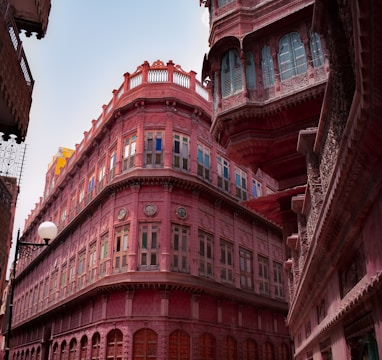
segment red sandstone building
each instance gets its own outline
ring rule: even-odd
[[[278,192],[270,196],[249,201],[249,206],[280,225],[290,250],[290,259],[284,264],[289,273],[290,306],[287,321],[294,344],[294,358],[302,359],[380,359],[382,352],[382,300],[381,195],[382,183],[381,160],[381,39],[381,4],[377,1],[341,1],[329,0],[303,1],[206,0],[202,2],[209,8],[211,20],[210,53],[205,57],[203,76],[211,80],[213,97],[213,121],[211,129],[216,140],[227,149],[227,154],[240,164],[249,166],[255,171],[259,168],[279,182]]]
[[[49,247],[20,258],[17,267],[11,351],[11,359],[254,359],[291,359],[290,338],[286,327],[287,301],[283,264],[287,253],[281,229],[276,223],[261,217],[240,203],[277,189],[277,181],[259,171],[254,172],[233,162],[211,135],[209,92],[196,80],[194,72],[187,73],[170,61],[166,64],[158,61],[150,65],[146,62],[131,74],[126,74],[122,86],[113,92],[112,99],[73,152],[62,149],[51,164],[46,177],[45,193],[27,220],[21,241],[38,242],[37,228],[42,221],[49,219],[58,225],[58,234]]]

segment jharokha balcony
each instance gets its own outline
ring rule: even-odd
[[[47,27],[50,8],[50,0],[37,1],[27,0],[0,0],[0,101],[0,133],[3,133],[5,139],[12,135],[16,135],[18,143],[25,140],[29,123],[29,116],[32,100],[32,93],[34,81],[23,48],[19,35],[20,31],[24,30],[26,35],[29,36],[34,32],[38,39],[42,38],[45,34]]]

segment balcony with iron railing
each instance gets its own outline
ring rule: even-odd
[[[13,14],[13,10],[7,2],[0,0],[0,42],[2,45],[0,48],[0,79],[1,83],[0,90],[0,131],[7,137],[12,134],[17,136],[17,141],[23,141],[27,133],[29,122],[29,114],[31,106],[33,86],[34,82],[23,48],[22,43],[18,35],[19,31],[14,20]]]

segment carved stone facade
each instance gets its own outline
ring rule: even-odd
[[[305,220],[301,215],[307,218],[308,244],[306,256],[293,250],[291,258],[285,265],[294,281],[290,293],[293,289],[288,317],[288,323],[295,345],[295,359],[380,359],[382,354],[382,315],[381,311],[382,291],[382,244],[380,238],[381,229],[382,179],[381,164],[382,152],[380,148],[382,128],[380,118],[381,110],[381,83],[374,80],[381,77],[381,45],[381,26],[380,22],[381,8],[377,1],[365,1],[357,2],[316,0],[313,27],[325,38],[330,62],[330,73],[318,128],[300,131],[299,148],[305,155],[307,163],[307,187],[304,198],[296,197],[292,202],[303,206],[294,206],[299,224],[299,232],[291,237],[301,240],[304,233]],[[305,264],[297,270],[291,265],[297,263],[296,254],[303,259],[299,262]]]

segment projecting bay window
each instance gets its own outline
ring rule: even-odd
[[[198,144],[198,151],[197,155],[198,165],[198,176],[199,176],[208,181],[210,180],[210,149],[204,146],[205,145]]]
[[[218,187],[223,190],[227,192],[229,192],[229,162],[225,159],[219,156],[217,156],[217,165],[218,183]]]
[[[91,283],[95,280],[97,267],[96,268],[97,260],[97,250],[96,246],[97,246],[96,240],[89,245],[89,255],[88,274],[88,282]]]
[[[134,135],[130,137],[125,139],[124,153],[123,162],[123,170],[125,171],[127,170],[135,167],[136,146],[137,137],[138,136]]]
[[[80,289],[84,287],[86,283],[86,273],[85,269],[86,265],[86,250],[84,250],[79,253],[78,261],[77,276],[77,289]]]
[[[189,273],[188,262],[188,249],[189,229],[188,227],[175,224],[173,224],[172,229],[172,248],[171,267],[172,271],[182,272]]]
[[[248,250],[243,249],[239,249],[240,269],[240,285],[242,289],[253,290],[253,281],[252,260],[252,252]]]
[[[268,295],[270,294],[269,283],[269,262],[268,258],[260,255],[258,257],[258,267],[259,287],[259,293]]]
[[[119,272],[126,271],[127,265],[128,256],[129,236],[129,226],[127,225],[116,228],[115,232],[114,243],[114,271]]]
[[[220,245],[220,249],[221,253],[220,258],[220,265],[221,269],[220,274],[220,278],[222,282],[233,284],[233,259],[234,253],[233,255],[234,250],[233,245],[227,241],[221,240]]]
[[[273,268],[274,290],[274,294],[276,298],[284,298],[284,293],[283,274],[283,269],[282,264],[279,263],[274,261],[273,264]]]
[[[117,154],[115,149],[112,151],[111,151],[109,159],[109,181],[113,179],[115,175],[116,168]]]
[[[99,276],[102,277],[106,275],[107,271],[107,265],[109,250],[109,236],[110,235],[106,234],[101,237],[100,246],[100,257],[99,272]]]
[[[212,278],[213,276],[213,236],[209,234],[199,230],[198,236],[199,240],[199,275]]]
[[[155,224],[141,224],[140,229],[140,244],[139,259],[140,269],[157,268],[158,264],[159,248],[159,226]]]
[[[247,200],[247,176],[245,172],[237,168],[236,167],[235,174],[236,196],[238,199],[243,200]]]
[[[145,150],[146,166],[148,167],[159,167],[163,166],[163,149],[162,132],[146,132],[146,139]]]
[[[173,167],[177,169],[188,171],[189,169],[189,138],[178,134],[174,134],[173,141]]]

